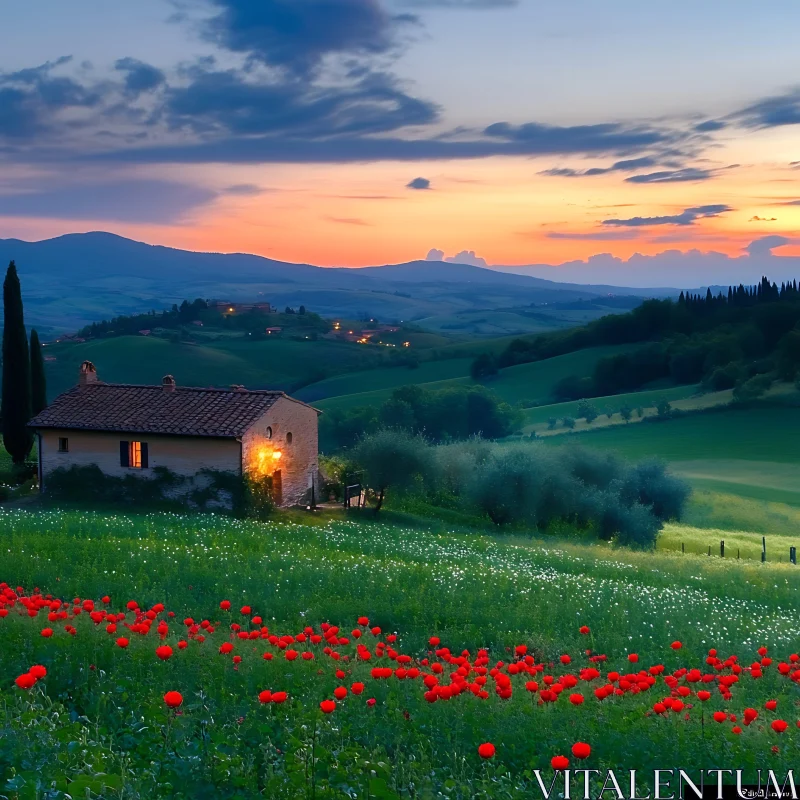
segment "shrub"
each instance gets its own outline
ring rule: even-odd
[[[588,424],[591,424],[599,415],[599,413],[593,404],[586,400],[583,400],[578,403],[577,410],[577,418],[585,418]]]
[[[740,403],[750,402],[759,398],[772,386],[773,378],[769,375],[763,374],[759,374],[737,385],[733,392],[733,398],[735,402]]]
[[[386,492],[389,488],[406,489],[412,485],[417,478],[425,474],[429,467],[430,456],[428,443],[420,436],[394,429],[383,429],[359,441],[352,453],[353,462],[362,470],[365,483],[377,493],[376,514],[381,510]]]
[[[564,417],[562,421],[563,426],[568,429],[573,429],[576,423],[575,419],[571,417]]]
[[[480,353],[474,360],[471,365],[470,374],[474,381],[480,381],[491,377],[497,375],[498,371],[497,361],[494,355],[487,353]]]

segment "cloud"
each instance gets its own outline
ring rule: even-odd
[[[490,137],[525,145],[530,152],[545,153],[603,153],[624,152],[646,149],[675,142],[682,137],[673,131],[661,130],[652,127],[619,123],[570,126],[555,126],[532,122],[514,126],[506,122],[497,122],[485,128],[484,134]]]
[[[727,123],[720,120],[707,120],[707,121],[694,125],[694,130],[701,133],[715,132],[723,129],[727,127]]]
[[[231,0],[211,0],[218,13],[206,23],[205,35],[224,49],[243,54],[261,63],[282,67],[298,74],[309,74],[318,68],[322,60],[328,55],[365,56],[387,53],[396,45],[397,26],[415,21],[407,15],[391,15],[378,0]]]
[[[408,188],[418,190],[426,190],[430,189],[430,180],[422,177],[417,177],[409,182],[406,186]]]
[[[474,251],[468,251],[464,250],[451,257],[447,257],[443,260],[450,263],[465,264],[486,268],[488,265],[484,258],[478,257]]]
[[[713,170],[698,168],[685,168],[681,169],[668,171],[661,171],[639,175],[632,176],[625,179],[626,182],[638,184],[661,183],[687,182],[704,181],[713,178],[715,174]]]
[[[70,55],[38,66],[9,73],[0,73],[0,135],[13,139],[39,136],[57,128],[61,111],[82,111],[97,106],[101,100],[101,94],[69,77],[52,74],[59,68],[71,62]],[[73,119],[72,125],[78,121]]]
[[[262,194],[264,190],[256,184],[246,183],[242,184],[237,184],[227,187],[224,191],[225,194],[240,196],[253,196]]]
[[[740,125],[750,128],[766,128],[800,124],[800,88],[796,88],[783,94],[765,98],[731,115]]]
[[[768,222],[777,221],[777,218],[773,217],[769,218],[762,217],[755,215],[748,220],[748,222]]]
[[[426,256],[425,260],[430,261],[444,261],[444,251],[435,248],[431,248]]]
[[[753,241],[745,248],[750,257],[768,256],[772,255],[772,250],[786,245],[791,244],[791,240],[786,237],[778,235],[769,235]]]
[[[179,221],[188,211],[211,202],[217,196],[213,191],[192,185],[162,180],[123,180],[109,183],[80,183],[52,188],[44,188],[23,193],[0,195],[0,216],[21,217],[35,217],[70,220],[123,221],[134,223],[170,224]]]
[[[577,170],[570,168],[554,168],[542,171],[538,174],[557,177],[579,177],[603,175],[611,172],[624,171],[634,171],[641,168],[654,166],[658,163],[657,159],[647,156],[639,158],[617,161],[609,167],[603,168],[592,168],[584,170]]]
[[[133,58],[127,57],[116,61],[114,66],[116,71],[122,72],[125,76],[124,83],[126,91],[131,95],[136,96],[144,92],[152,91],[165,83],[166,79],[165,74],[159,69]]]
[[[584,233],[576,232],[559,232],[551,231],[546,234],[546,238],[554,240],[598,241],[608,241],[631,240],[639,237],[638,231],[632,230],[620,230],[618,231],[601,231]]]
[[[328,221],[340,224],[354,225],[359,226],[370,226],[370,223],[360,218],[346,218],[327,216],[324,218]]]
[[[502,8],[511,8],[519,5],[519,0],[404,0],[403,5],[410,7],[423,9],[430,8],[460,9],[477,10],[487,10]]]
[[[676,215],[649,217],[635,217],[627,219],[609,219],[602,222],[603,226],[626,227],[641,227],[661,225],[675,225],[686,226],[694,224],[697,219],[716,217],[723,213],[733,210],[730,206],[719,204],[689,208]]]
[[[791,200],[779,203],[776,205],[791,206],[800,206],[800,199],[795,199],[797,200]]]
[[[366,73],[353,83],[321,90],[313,84],[296,78],[257,82],[244,73],[235,70],[211,71],[196,68],[188,85],[167,91],[164,113],[170,128],[191,131],[207,138],[218,137],[217,146],[223,145],[225,136],[251,136],[262,134],[299,137],[306,140],[348,135],[353,136],[390,132],[407,126],[429,124],[437,119],[438,113],[434,104],[413,98],[403,92],[392,77],[384,73]]]

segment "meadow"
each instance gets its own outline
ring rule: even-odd
[[[533,769],[549,784],[557,767],[648,770],[678,763],[685,769],[726,767],[786,769],[795,765],[800,736],[797,717],[800,581],[795,567],[658,552],[654,554],[518,537],[496,537],[371,521],[292,515],[265,524],[219,517],[6,510],[0,511],[0,648],[0,791],[13,798],[55,797],[380,797],[524,798],[539,795]]]

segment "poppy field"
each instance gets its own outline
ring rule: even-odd
[[[525,798],[541,796],[537,775],[549,783],[559,770],[743,769],[751,778],[759,768],[784,771],[797,765],[800,746],[800,573],[791,565],[728,562],[680,554],[624,552],[603,546],[563,545],[345,521],[251,523],[215,516],[81,514],[77,512],[0,510],[0,795],[11,798],[114,797],[256,798]]]

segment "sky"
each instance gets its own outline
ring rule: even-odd
[[[585,263],[601,282],[605,253],[641,271],[670,270],[655,256],[667,250],[690,254],[681,260],[701,283],[707,252],[738,258],[760,248],[775,255],[800,256],[800,5],[794,0],[757,4],[740,0],[674,0],[668,4],[621,0],[270,0],[139,0],[134,4],[91,0],[37,0],[0,9],[0,238],[42,239],[71,232],[105,230],[149,242],[202,251],[255,253],[286,261],[345,267],[443,258],[494,265]],[[639,282],[669,284],[671,275],[649,275]]]

